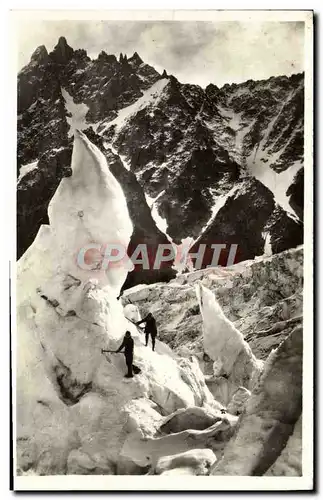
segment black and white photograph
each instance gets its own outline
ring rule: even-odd
[[[228,490],[311,490],[313,486],[313,115],[313,11],[174,11],[161,13],[149,11],[75,11],[68,14],[58,11],[13,12],[16,39],[14,76],[17,85],[16,252],[12,262],[13,452],[14,490],[26,490],[150,490]]]

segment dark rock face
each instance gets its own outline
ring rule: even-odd
[[[304,196],[304,167],[297,172],[292,183],[288,189],[286,194],[290,196],[290,204],[293,209],[300,219],[303,220]]]
[[[258,82],[249,81],[244,84],[224,86],[221,90],[210,84],[205,91],[195,85],[182,85],[173,77],[168,78],[169,82],[157,99],[129,117],[128,121],[118,132],[112,127],[106,131],[108,140],[127,158],[140,183],[151,196],[156,196],[163,191],[156,202],[159,212],[168,221],[167,231],[175,243],[180,243],[181,239],[190,236],[200,241],[216,237],[212,242],[231,243],[234,238],[240,247],[236,259],[252,258],[263,253],[265,240],[262,235],[266,224],[275,209],[274,195],[266,187],[258,183],[258,197],[256,207],[252,205],[248,195],[241,197],[241,205],[245,204],[245,210],[236,202],[233,209],[225,208],[225,222],[215,222],[216,234],[208,229],[208,235],[201,236],[201,230],[208,222],[212,214],[212,208],[221,196],[225,196],[241,177],[250,177],[249,164],[258,153],[264,169],[272,169],[278,172],[284,171],[302,158],[303,118],[303,75],[296,75],[290,78],[280,77]],[[279,231],[286,234],[286,244],[273,245],[275,249],[298,245],[302,240],[302,223],[295,223],[289,216],[281,214],[281,226]],[[246,222],[241,224],[241,216],[249,220],[251,213],[255,218],[247,231]],[[263,215],[257,213],[264,209]],[[232,225],[231,229],[222,227]],[[299,217],[301,212],[295,210]]]
[[[53,51],[49,54],[44,46],[38,47],[33,54],[30,63],[18,74],[18,110],[17,139],[18,143],[17,160],[18,173],[21,166],[38,160],[38,168],[28,173],[18,182],[17,207],[18,220],[17,257],[19,258],[33,241],[41,224],[48,223],[47,212],[48,204],[63,176],[71,174],[70,167],[72,140],[68,135],[67,111],[61,89],[64,88],[73,95],[75,102],[85,102],[89,107],[89,120],[105,117],[116,107],[123,107],[142,95],[141,88],[146,88],[152,82],[159,78],[159,74],[147,65],[142,69],[148,80],[140,86],[138,76],[133,73],[129,81],[127,77],[129,72],[117,62],[115,56],[110,56],[102,52],[96,61],[91,61],[84,50],[73,50],[62,36]],[[110,78],[110,83],[104,91],[100,90]]]
[[[130,59],[120,54],[119,62],[114,55],[109,55],[102,51],[96,60],[91,60],[84,51],[75,51],[72,56],[60,70],[59,76],[62,86],[73,98],[76,103],[83,102],[89,107],[87,118],[89,123],[109,118],[113,119],[116,115],[116,111],[132,103],[142,96],[143,91],[160,78],[160,74],[148,65],[139,63],[138,53]]]
[[[47,61],[48,63],[48,53],[46,47],[43,45],[41,45],[35,50],[31,57],[31,61],[36,63],[43,64],[41,63],[46,64]]]
[[[64,65],[68,63],[71,58],[72,58],[74,51],[67,43],[65,37],[60,37],[57,44],[54,49],[50,54],[51,58],[55,63]]]
[[[269,159],[271,165],[277,172],[287,169],[289,165],[302,158],[303,152],[303,137],[304,95],[304,73],[290,76],[272,77],[268,80],[258,81],[249,80],[243,84],[224,85],[221,89],[214,89],[214,86],[208,86],[206,90],[207,94],[215,97],[217,104],[223,110],[231,109],[235,113],[241,113],[240,120],[241,125],[250,125],[250,129],[244,137],[242,143],[244,157],[252,152],[253,148],[263,141],[262,148],[275,160],[273,153],[282,152],[279,156],[279,161],[273,161]]]
[[[211,264],[213,253],[211,249],[211,244],[222,244],[227,246],[221,250],[219,265],[226,265],[229,255],[230,245],[238,244],[235,262],[252,259],[256,256],[262,255],[265,242],[265,236],[269,231],[271,238],[271,245],[273,253],[278,253],[303,243],[302,225],[289,217],[284,210],[275,205],[271,192],[257,180],[251,179],[241,182],[241,187],[228,200],[208,227],[198,239],[191,249],[192,253],[197,252],[200,244],[207,245],[202,268]]]
[[[56,152],[50,151],[43,154],[38,161],[38,168],[26,174],[22,180],[18,182],[17,193],[17,253],[19,258],[32,243],[36,235],[41,224],[48,224],[47,208],[49,203],[57,188],[62,177],[71,175],[71,171],[70,167],[72,148],[70,145]]]
[[[271,245],[273,253],[278,253],[303,243],[302,224],[291,219],[281,207],[276,206],[267,223],[266,228],[270,233],[271,237]]]
[[[57,67],[52,58],[52,54],[48,55],[45,46],[40,46],[33,54],[29,65],[22,69],[18,76],[17,164],[18,172],[21,166],[37,161],[37,168],[29,172],[22,178],[18,179],[17,190],[17,257],[19,258],[33,241],[41,224],[48,223],[47,206],[57,187],[62,177],[70,174],[71,148],[71,142],[68,137],[68,124],[66,118],[65,102],[61,92],[60,82],[57,77]],[[69,52],[62,40],[54,50],[56,55],[62,51],[66,56]]]
[[[234,182],[239,179],[239,167],[234,161],[230,160],[226,151],[220,148],[215,153],[214,148],[193,150],[190,158],[184,167],[183,171],[178,175],[165,194],[159,200],[159,206],[161,211],[169,222],[168,231],[175,241],[178,242],[188,234],[194,237],[198,237],[204,224],[211,215],[210,206],[212,206],[212,197],[210,194],[210,189],[215,188],[221,184],[225,178],[227,186],[232,186]],[[178,216],[182,219],[182,228],[178,228]],[[192,218],[192,213],[196,215]],[[175,204],[172,200],[176,200]]]
[[[251,179],[241,183],[241,187],[233,196],[229,197],[223,208],[220,209],[215,219],[197,241],[190,251],[196,252],[200,244],[206,244],[209,250],[212,244],[221,244],[228,245],[237,244],[238,248],[235,261],[238,262],[244,260],[251,259],[263,253],[264,241],[262,234],[264,227],[274,208],[274,202],[271,194],[268,189],[255,179]],[[226,247],[221,251],[219,265],[226,265],[228,257],[229,247]],[[211,264],[213,252],[207,251],[205,255],[202,268]]]
[[[74,119],[67,110],[62,88],[70,95],[76,105],[82,104],[88,107],[82,128],[92,126],[93,140],[107,156],[113,172],[123,187],[135,229],[131,244],[146,243],[153,248],[171,238],[176,245],[189,236],[199,243],[235,243],[239,245],[236,261],[264,253],[265,233],[270,233],[273,253],[302,243],[303,181],[303,74],[270,78],[264,81],[250,81],[240,84],[224,85],[221,89],[212,83],[204,90],[197,85],[183,84],[164,71],[162,75],[145,63],[136,52],[130,57],[110,55],[103,51],[93,61],[82,48],[75,51],[62,36],[53,51],[49,54],[44,46],[37,47],[29,62],[18,74],[18,169],[24,166],[18,181],[18,258],[32,242],[41,223],[47,223],[47,206],[63,176],[71,175],[70,164],[72,141],[69,122]],[[275,192],[268,189],[254,172],[254,166],[266,173],[284,173],[297,164],[301,166],[285,185],[291,209],[298,217],[291,218],[275,201]],[[130,273],[126,287],[137,283],[168,280],[174,273],[168,263],[160,273]],[[154,206],[167,224],[167,236],[157,227],[145,198],[145,194],[156,199]],[[221,263],[227,261],[223,252]],[[130,171],[123,166],[126,161]]]

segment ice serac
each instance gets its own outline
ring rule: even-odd
[[[223,403],[228,403],[232,394],[241,386],[250,389],[252,378],[259,369],[259,364],[252,352],[248,344],[244,340],[243,336],[232,323],[224,314],[212,291],[211,291],[200,283],[196,287],[196,289],[203,321],[203,339],[204,351],[213,362],[213,374],[214,378],[221,378],[225,385],[230,387],[228,392],[225,396],[221,387],[222,398],[229,399]]]
[[[69,272],[82,279],[91,276],[99,279],[103,285],[107,284],[118,294],[131,267],[131,263],[128,258],[114,264],[108,263],[106,270],[103,261],[105,249],[119,246],[121,254],[126,251],[132,232],[132,224],[130,219],[124,194],[119,184],[110,171],[105,157],[96,146],[92,144],[82,132],[75,131],[74,145],[72,157],[72,176],[62,180],[48,208],[51,231],[53,235],[53,244],[55,253],[59,256],[59,266],[63,272]],[[89,247],[88,253],[83,251]],[[90,249],[91,245],[97,249]]]
[[[281,472],[284,463],[288,461],[292,463],[293,455],[297,457],[296,464],[296,470],[300,471],[299,463],[302,453],[300,435],[300,422],[295,426],[301,415],[302,409],[302,373],[303,331],[301,327],[297,327],[292,332],[268,358],[265,365],[263,373],[248,402],[244,413],[237,427],[237,432],[226,448],[222,459],[214,468],[211,474],[216,475],[242,475],[259,476],[264,475],[267,471],[274,475]]]

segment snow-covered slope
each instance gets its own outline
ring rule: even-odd
[[[119,111],[117,117],[104,126],[100,125],[98,132],[104,134],[107,127],[113,127],[116,134],[125,126],[126,126],[130,119],[140,111],[145,109],[145,108],[149,107],[151,113],[153,114],[153,109],[158,103],[159,98],[160,100],[160,95],[166,85],[169,83],[167,79],[164,78],[159,80],[150,87],[150,88],[143,92],[143,95],[133,104],[124,108]]]
[[[158,212],[156,205],[157,200],[164,194],[164,190],[163,189],[155,198],[151,198],[147,193],[146,196],[145,194],[147,203],[151,211],[152,216],[158,228],[166,235],[167,235],[167,223],[166,219],[161,217]]]
[[[85,118],[87,113],[89,109],[86,105],[82,103],[78,104],[75,103],[72,97],[66,90],[62,88],[61,90],[63,98],[65,99],[66,107],[67,112],[69,116],[67,116],[67,121],[70,127],[68,134],[69,138],[74,134],[75,130],[82,130],[88,128],[88,124]]]

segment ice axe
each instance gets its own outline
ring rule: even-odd
[[[141,373],[141,369],[135,365],[132,365],[132,367],[134,374],[138,374]],[[116,353],[116,351],[101,349],[101,353]],[[121,351],[120,352],[121,354]]]
[[[142,334],[143,330],[143,329],[137,325],[137,323],[132,320],[128,318],[125,318],[130,322],[135,326],[136,326],[136,327]]]

